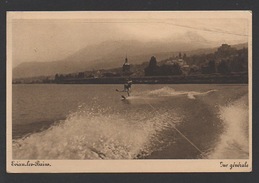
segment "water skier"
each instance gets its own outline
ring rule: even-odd
[[[128,79],[126,83],[124,85],[124,91],[127,92],[128,96],[130,96],[129,91],[130,93],[132,82],[132,80]]]
[[[132,83],[132,80],[131,79],[127,79],[127,80],[124,85],[124,89],[122,91],[118,91],[120,90],[116,89],[117,92],[127,92],[128,96],[130,96],[130,92]]]

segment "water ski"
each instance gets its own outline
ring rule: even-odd
[[[123,95],[121,95],[121,99],[124,100],[127,98]],[[126,91],[121,91],[117,89],[115,90],[118,92],[124,92]]]

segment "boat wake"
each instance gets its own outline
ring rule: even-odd
[[[221,106],[219,112],[219,117],[221,122],[223,126],[223,131],[220,135],[217,143],[214,149],[209,153],[208,158],[213,159],[231,158],[232,159],[243,159],[249,157],[249,149],[248,120],[249,119],[248,114],[248,101],[247,96],[245,96],[226,106]]]
[[[164,87],[162,88],[146,92],[145,95],[149,97],[167,97],[171,96],[173,97],[182,96],[186,96],[190,99],[196,99],[197,96],[201,96],[206,95],[213,92],[215,92],[218,90],[209,90],[204,92],[190,91],[177,91],[174,89],[170,87]]]
[[[16,159],[131,159],[140,158],[149,155],[154,149],[158,149],[164,146],[165,141],[161,137],[160,133],[164,130],[170,128],[180,122],[182,120],[176,112],[164,113],[158,116],[151,111],[148,114],[144,111],[134,112],[134,115],[130,114],[123,114],[112,112],[109,108],[105,109],[95,106],[91,108],[81,106],[78,111],[69,115],[66,119],[42,132],[32,134],[22,139],[17,139],[13,141],[13,157]],[[168,116],[173,117],[173,120],[168,120]]]

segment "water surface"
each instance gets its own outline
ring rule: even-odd
[[[120,96],[126,94],[114,91],[118,89],[122,89],[123,85],[60,85],[50,84],[38,85],[13,85],[13,159],[20,159],[202,159],[248,158],[248,85],[214,85],[210,84],[200,85],[133,85],[131,96],[122,101]]]

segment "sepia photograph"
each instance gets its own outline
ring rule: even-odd
[[[7,12],[7,171],[11,173],[56,172],[222,172],[252,172],[252,32],[252,13],[248,11],[184,11],[180,12],[166,11],[155,12],[151,11],[124,11],[56,12]]]

